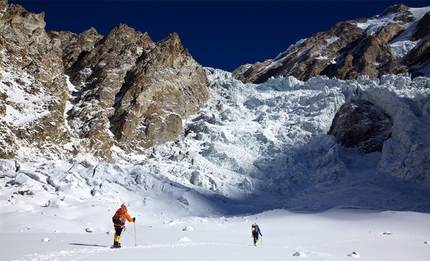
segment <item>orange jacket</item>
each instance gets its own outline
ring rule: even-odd
[[[114,226],[116,227],[120,227],[124,226],[125,221],[127,220],[129,222],[133,222],[133,220],[129,214],[126,212],[128,211],[125,205],[122,205],[120,209],[118,209],[119,211],[122,207],[122,216],[120,217],[122,224],[115,224],[114,222]]]

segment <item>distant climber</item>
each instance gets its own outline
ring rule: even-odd
[[[135,222],[135,217],[131,218],[131,216],[126,212],[128,211],[126,206],[124,202],[116,212],[115,214],[112,218],[112,222],[113,220],[115,230],[114,241],[112,248],[121,248],[120,239],[123,228],[124,230],[125,221],[131,222]]]
[[[252,230],[253,242],[256,247],[257,241],[258,243],[259,235],[261,235],[262,237],[261,231],[259,227],[256,223],[252,224]]]

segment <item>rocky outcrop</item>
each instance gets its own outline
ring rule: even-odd
[[[206,85],[206,76],[201,65],[197,63],[182,45],[179,37],[175,32],[162,41],[154,43],[147,34],[138,32],[124,24],[120,24],[104,37],[93,28],[81,33],[45,31],[44,13],[36,14],[27,11],[21,6],[2,1],[0,5],[0,67],[4,72],[0,78],[0,113],[2,117],[0,128],[1,141],[0,158],[13,158],[18,148],[27,150],[29,155],[56,154],[61,158],[93,156],[97,159],[112,161],[130,152],[141,152],[152,146],[177,139],[183,133],[182,118],[197,112],[210,97]],[[17,90],[22,97],[18,99]],[[117,148],[123,149],[120,154]]]
[[[61,58],[61,49],[58,42],[50,38],[45,31],[44,13],[39,14],[29,13],[20,5],[9,5],[2,0],[0,18],[0,66],[3,72],[0,78],[1,84],[4,88],[0,88],[0,109],[1,116],[0,133],[2,137],[0,144],[0,158],[10,158],[15,156],[18,150],[24,147],[30,147],[38,152],[43,154],[48,147],[53,150],[61,148],[69,140],[68,130],[66,126],[64,114],[68,97],[66,78],[63,69],[63,62]],[[21,113],[25,117],[19,117]]]
[[[318,75],[324,75],[341,79],[355,79],[360,75],[367,75],[374,79],[385,74],[397,74],[409,72],[413,77],[423,75],[422,69],[428,67],[429,37],[428,23],[429,19],[427,14],[419,21],[415,21],[411,12],[406,5],[396,5],[390,7],[378,16],[367,19],[362,19],[340,22],[327,31],[318,33],[309,38],[300,41],[293,45],[286,51],[275,58],[253,64],[242,65],[233,72],[234,76],[243,82],[261,83],[272,77],[284,77],[293,76],[301,80],[307,80]],[[406,57],[396,57],[391,45],[398,39],[406,40],[402,33],[408,30],[414,30],[414,36],[410,39],[416,46],[409,51]]]
[[[391,129],[393,124],[391,118],[374,105],[368,102],[359,100],[346,103],[341,106],[334,119],[332,125],[328,134],[333,135],[338,143],[347,148],[358,148],[364,153],[382,151],[383,143],[391,136]]]
[[[418,41],[421,39],[422,43],[408,53],[408,55],[404,58],[403,63],[408,66],[413,77],[420,76],[423,74],[418,70],[424,66],[426,67],[430,67],[430,12],[427,12],[423,17],[418,23],[416,27],[416,30],[411,40]]]
[[[183,132],[182,123],[183,118],[199,111],[210,96],[206,88],[206,76],[202,67],[193,60],[187,50],[183,48],[177,34],[173,33],[166,39],[158,43],[147,53],[142,58],[127,75],[127,80],[123,86],[115,104],[116,111],[110,119],[112,131],[124,149],[137,145],[146,148],[176,139]],[[143,129],[138,133],[133,133],[136,128]]]
[[[80,138],[87,138],[94,154],[101,156],[106,154],[106,149],[115,145],[128,152],[141,151],[155,145],[176,139],[182,132],[182,118],[194,113],[206,102],[209,96],[206,87],[206,77],[201,66],[194,61],[188,51],[184,49],[177,34],[173,34],[158,43],[153,43],[147,33],[142,34],[125,25],[121,24],[115,28],[90,51],[80,57],[70,70],[70,79],[75,86],[79,86],[80,90],[74,93],[75,98],[73,102],[75,106],[67,113],[71,126],[79,126],[79,128],[71,127],[78,133]]]
[[[60,31],[62,32],[49,31],[48,34],[50,38],[60,41],[61,45],[61,49],[63,50],[62,57],[64,68],[66,71],[71,69],[71,68],[81,57],[83,55],[92,50],[95,46],[103,37],[93,28],[91,28],[80,34],[73,33],[69,31]]]

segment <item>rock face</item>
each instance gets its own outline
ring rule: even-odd
[[[391,129],[393,124],[391,118],[380,110],[380,109],[368,102],[359,100],[343,104],[337,113],[333,121],[332,125],[328,134],[335,136],[338,143],[348,148],[357,147],[364,153],[382,151],[384,141],[390,137],[391,133]]]
[[[72,127],[80,137],[96,141],[102,140],[107,142],[98,147],[91,145],[95,155],[101,156],[107,148],[116,145],[127,152],[137,151],[178,138],[182,131],[182,118],[197,112],[209,97],[206,85],[206,76],[201,66],[194,61],[186,49],[184,49],[177,34],[173,34],[158,43],[153,43],[146,33],[142,34],[125,25],[121,24],[112,30],[109,35],[98,42],[92,50],[84,54],[70,69],[70,80],[76,86],[80,86],[80,90],[74,93],[73,108],[67,113]],[[72,126],[81,126],[76,129]]]
[[[423,64],[427,64],[427,67],[430,62],[430,37],[428,37],[430,34],[430,12],[427,12],[423,17],[418,23],[416,27],[416,31],[412,37],[412,40],[417,41],[421,40],[422,42],[418,47],[413,49],[408,54],[404,59],[403,63],[407,65],[410,68],[419,68]]]
[[[307,80],[318,75],[324,75],[341,79],[355,79],[360,75],[367,75],[373,79],[385,74],[411,73],[413,77],[425,75],[430,67],[429,60],[430,45],[429,30],[429,15],[428,11],[423,17],[416,15],[406,6],[401,4],[390,7],[378,16],[367,19],[362,19],[340,22],[327,31],[318,33],[311,37],[300,41],[293,45],[286,51],[280,54],[276,58],[253,64],[242,65],[233,72],[234,76],[243,82],[261,83],[272,77],[284,77],[293,76],[301,80]]]
[[[97,33],[96,29],[91,28],[86,31],[78,35],[69,31],[64,31],[58,32],[52,31],[48,32],[49,37],[58,41],[61,43],[62,55],[63,64],[66,71],[70,70],[72,66],[76,63],[80,56],[86,53],[91,51],[95,46],[103,37],[103,36]]]
[[[44,13],[36,14],[28,12],[20,5],[15,5],[2,1],[0,5],[0,65],[5,71],[0,80],[6,88],[2,88],[0,93],[1,135],[0,158],[11,158],[15,156],[18,148],[28,148],[28,154],[57,153],[60,158],[78,157],[88,155],[108,161],[116,160],[115,148],[119,147],[126,153],[142,151],[152,146],[177,139],[183,133],[182,118],[197,112],[209,98],[206,82],[206,76],[201,65],[197,63],[182,45],[179,37],[175,32],[162,41],[154,43],[147,34],[138,32],[124,24],[120,24],[104,37],[92,28],[78,35],[70,32],[45,32]]]
[[[0,113],[1,118],[0,131],[2,138],[0,142],[0,157],[5,158],[14,157],[19,148],[30,147],[41,152],[49,146],[54,150],[61,147],[70,140],[64,114],[68,97],[68,93],[61,55],[60,42],[51,39],[45,31],[44,13],[39,14],[29,13],[19,5],[7,5],[6,1],[2,1],[0,7],[0,67],[5,71],[0,80],[7,88],[1,88]],[[20,117],[21,113],[26,117]]]

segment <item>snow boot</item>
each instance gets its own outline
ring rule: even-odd
[[[121,248],[121,244],[119,243],[120,237],[121,236],[115,235],[114,236],[114,243],[112,247],[113,248]]]

